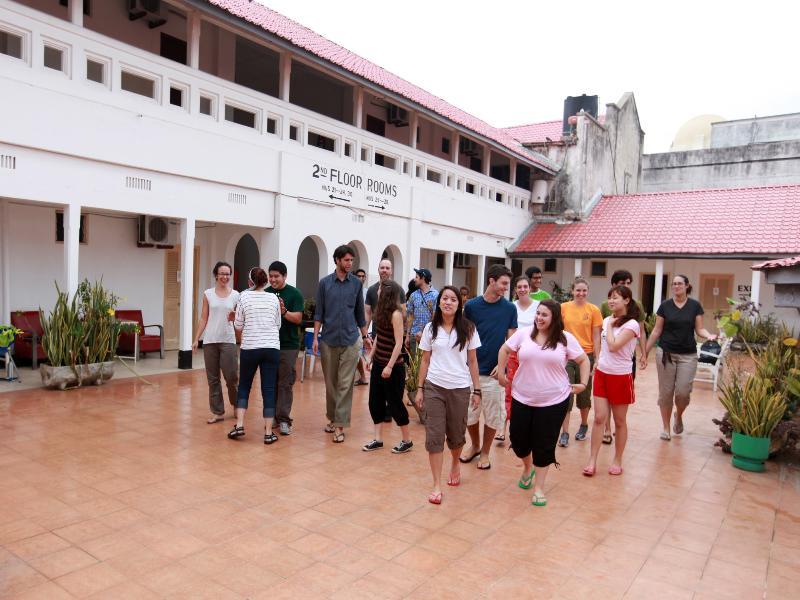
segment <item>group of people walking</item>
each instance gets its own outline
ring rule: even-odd
[[[627,410],[635,400],[636,347],[640,349],[638,368],[646,369],[650,350],[659,342],[656,354],[663,441],[681,433],[697,364],[695,335],[715,339],[703,326],[703,307],[690,297],[689,279],[679,274],[672,281],[673,295],[659,306],[649,340],[644,329],[644,311],[631,292],[632,275],[626,271],[614,272],[606,301],[600,308],[588,302],[589,281],[578,276],[572,286],[573,300],[560,305],[541,289],[541,271],[534,266],[513,281],[513,303],[504,298],[512,286],[512,271],[503,265],[493,265],[486,271],[487,284],[481,295],[466,301],[464,290],[448,285],[437,291],[431,286],[432,274],[425,268],[416,269],[415,290],[408,295],[392,278],[392,263],[384,258],[379,265],[380,280],[365,292],[362,280],[351,274],[355,253],[348,245],[334,250],[335,271],[318,282],[311,351],[320,355],[325,380],[327,431],[335,443],[342,443],[350,423],[356,366],[362,358],[369,372],[369,412],[374,424],[374,438],[361,447],[366,452],[382,449],[385,423],[394,421],[402,433],[392,453],[404,453],[412,450],[408,411],[403,400],[408,356],[419,357],[416,405],[423,418],[433,484],[428,500],[435,505],[443,502],[442,475],[445,442],[451,454],[447,486],[461,485],[461,466],[477,460],[477,470],[490,470],[492,442],[510,437],[510,446],[523,465],[517,486],[533,490],[532,505],[546,506],[545,485],[550,465],[556,463],[556,446],[569,446],[569,421],[573,403],[577,404],[581,419],[575,440],[590,438],[589,460],[583,470],[585,477],[595,476],[602,443],[616,445],[608,473],[621,476],[627,436]],[[250,288],[240,294],[230,289],[231,266],[221,261],[214,267],[215,287],[205,292],[197,337],[203,336],[212,424],[225,418],[220,372],[224,378],[237,421],[227,437],[235,439],[245,435],[244,422],[254,375],[260,370],[265,444],[276,442],[275,427],[285,436],[291,433],[292,388],[303,307],[302,294],[286,282],[286,265],[276,260],[267,271],[255,267],[249,274]],[[237,336],[242,348],[237,361]]]

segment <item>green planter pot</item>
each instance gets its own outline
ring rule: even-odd
[[[764,461],[769,457],[770,438],[752,437],[737,432],[733,432],[731,449],[733,454],[732,463],[734,466],[743,470],[754,472],[763,472],[765,469]]]

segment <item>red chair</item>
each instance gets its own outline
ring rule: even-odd
[[[42,345],[43,329],[41,324],[39,311],[14,311],[11,315],[11,324],[24,332],[15,337],[14,354],[17,358],[24,358],[30,360],[33,369],[37,369],[39,361],[47,360],[47,355]]]
[[[149,325],[143,325],[143,318],[141,310],[116,310],[115,315],[118,320],[138,323],[139,333],[121,333],[119,339],[117,352],[121,355],[124,353],[138,360],[139,355],[143,355],[149,352],[159,352],[160,358],[164,359],[164,333],[163,326],[155,324]],[[159,335],[146,334],[145,329],[154,327],[159,329]]]

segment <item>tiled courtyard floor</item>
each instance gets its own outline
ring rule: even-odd
[[[637,381],[638,402],[632,410],[624,476],[612,478],[605,473],[611,451],[604,446],[598,477],[581,477],[589,442],[574,442],[557,454],[562,467],[548,478],[548,507],[530,506],[530,493],[517,488],[518,462],[512,453],[496,447],[490,472],[465,467],[460,488],[446,489],[441,507],[426,503],[430,483],[422,427],[413,424],[414,451],[404,455],[359,450],[373,431],[366,407],[367,388],[356,388],[353,425],[344,444],[334,445],[324,431],[324,393],[319,367],[312,379],[295,385],[295,434],[269,447],[262,443],[259,406],[249,416],[247,437],[235,442],[224,437],[233,421],[207,426],[207,388],[203,371],[152,376],[150,386],[129,378],[101,387],[68,392],[22,391],[0,395],[0,597],[5,598],[302,598],[763,598],[800,598],[800,478],[795,468],[770,463],[766,474],[749,474],[732,468],[728,457],[712,446],[716,432],[710,419],[721,412],[707,385],[699,383],[686,419],[686,433],[667,443],[659,440],[653,364]],[[396,428],[385,440],[397,440]]]

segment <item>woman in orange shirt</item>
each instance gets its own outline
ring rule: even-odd
[[[576,277],[572,286],[573,300],[562,304],[562,314],[565,330],[575,336],[586,354],[590,360],[590,364],[593,370],[596,353],[600,350],[600,337],[603,320],[600,308],[588,302],[588,281],[581,277]],[[580,441],[585,440],[588,430],[588,416],[591,405],[591,390],[592,384],[590,375],[589,382],[586,388],[578,394],[571,396],[568,410],[562,426],[562,430],[558,444],[563,447],[569,446],[569,419],[573,404],[577,403],[581,416],[581,424],[575,436],[576,440]],[[568,361],[567,368],[571,383],[575,384],[579,382],[579,371],[577,365],[572,361]]]

